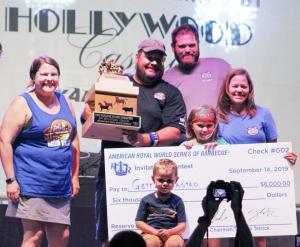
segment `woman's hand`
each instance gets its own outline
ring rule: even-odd
[[[192,149],[193,145],[193,143],[192,142],[188,142],[181,145],[183,146],[187,149],[190,150],[188,149]]]
[[[9,183],[6,187],[7,191],[7,195],[8,199],[9,199],[13,202],[17,202],[19,201],[20,189],[18,182],[16,180],[14,181],[10,184]]]
[[[72,178],[72,183],[71,181],[72,185],[72,197],[74,197],[78,195],[80,188],[79,182],[79,178],[77,176]]]
[[[284,157],[286,159],[293,165],[295,165],[295,164],[297,160],[297,154],[293,152],[289,152],[285,154]]]
[[[212,142],[204,144],[204,148],[209,150],[213,150],[218,144],[217,142]]]

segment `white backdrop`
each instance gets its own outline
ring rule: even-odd
[[[187,21],[198,25],[200,31],[201,51],[201,57],[217,56],[225,59],[234,67],[243,67],[249,70],[255,85],[256,103],[271,109],[276,121],[281,141],[291,141],[296,152],[300,153],[300,133],[297,128],[300,122],[299,110],[297,108],[300,104],[300,77],[297,72],[300,66],[299,54],[300,22],[298,15],[300,8],[300,2],[296,0],[283,1],[279,0],[228,0],[223,1],[201,0],[154,0],[150,1],[132,0],[123,1],[113,0],[64,0],[17,0],[13,1],[4,0],[0,1],[0,40],[4,52],[0,59],[1,95],[0,118],[13,97],[24,90],[29,79],[28,70],[34,56],[45,54],[53,57],[59,62],[61,69],[61,89],[72,99],[78,118],[83,107],[82,101],[84,94],[97,79],[99,61],[106,57],[115,59],[126,67],[128,72],[134,71],[134,56],[137,45],[141,40],[150,37],[163,40],[167,47],[168,58],[166,68],[174,58],[170,46],[170,34],[176,25]],[[101,142],[81,139],[81,147],[82,151],[98,152]],[[300,178],[300,170],[298,166],[295,170],[296,201],[300,204],[300,190],[298,190]],[[0,187],[4,191],[5,186],[2,177]]]

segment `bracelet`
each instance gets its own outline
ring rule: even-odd
[[[159,141],[159,137],[156,132],[150,132],[149,135],[151,142],[150,146],[157,146],[157,145]]]
[[[206,216],[203,216],[199,217],[197,222],[198,222],[199,225],[201,222],[204,222],[208,225],[206,226],[210,226],[211,222],[211,220]]]

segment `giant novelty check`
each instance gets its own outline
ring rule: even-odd
[[[106,181],[109,237],[111,238],[116,232],[127,229],[136,230],[135,223],[135,218],[141,197],[156,190],[151,179],[153,164],[161,158],[173,159],[178,166],[179,179],[173,191],[182,198],[185,204],[187,219],[187,228],[184,236],[188,238],[197,224],[198,217],[203,215],[201,203],[206,192],[206,188],[210,181],[215,181],[221,179],[225,181],[240,181],[245,191],[243,202],[243,213],[254,236],[295,235],[297,231],[295,195],[294,186],[293,170],[288,161],[283,158],[284,154],[291,150],[291,143],[274,143],[268,144],[220,145],[213,150],[206,150],[201,147],[194,147],[188,151],[185,147],[128,148],[110,149],[105,149]],[[235,220],[229,203],[223,200],[216,214],[209,229],[209,237],[234,237],[236,230]]]

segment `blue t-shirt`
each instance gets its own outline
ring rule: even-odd
[[[155,192],[143,197],[140,203],[135,221],[142,221],[146,223],[156,229],[168,229],[173,228],[182,222],[186,222],[185,208],[182,199],[178,196],[172,193],[169,199],[165,201],[161,200],[155,196]]]
[[[50,114],[42,110],[34,101],[28,93],[23,93],[21,96],[25,98],[32,113],[32,117],[28,124],[19,134],[13,144],[13,156],[15,175],[20,187],[21,195],[46,198],[65,197],[70,196],[71,192],[71,179],[73,159],[72,139],[76,130],[76,124],[65,98],[61,93],[55,93],[60,105],[60,111],[56,114]]]
[[[264,143],[269,142],[278,138],[275,122],[270,111],[267,109],[256,105],[256,114],[253,118],[249,114],[243,116],[232,114],[228,114],[228,122],[219,122],[219,136],[223,138],[230,144],[237,144],[260,143]]]

